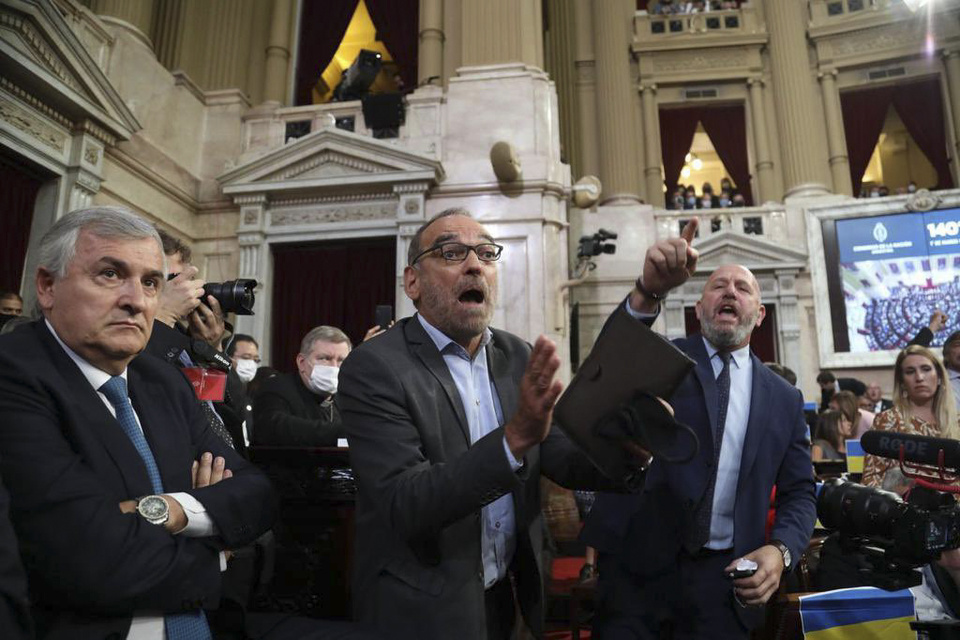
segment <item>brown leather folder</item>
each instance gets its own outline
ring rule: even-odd
[[[657,456],[667,457],[680,462],[695,456],[699,444],[692,430],[677,423],[651,396],[668,399],[695,365],[694,361],[642,322],[621,311],[610,320],[585,361],[556,405],[554,415],[557,424],[599,469],[610,478],[635,489],[642,480],[640,462],[624,450],[622,438],[610,437],[610,424],[621,421],[625,411],[632,415],[632,435],[623,434]]]

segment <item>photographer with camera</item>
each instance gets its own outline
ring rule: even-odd
[[[192,253],[190,247],[181,240],[158,228],[170,278],[163,288],[152,334],[145,351],[181,368],[199,367],[219,369],[227,374],[226,387],[222,401],[200,400],[201,408],[212,431],[246,458],[246,446],[243,431],[244,417],[248,403],[241,380],[230,364],[230,360],[216,349],[226,329],[221,302],[215,295],[206,295],[206,305],[203,301],[205,281],[196,277],[198,269],[190,263]]]
[[[960,439],[956,406],[950,388],[946,368],[928,348],[918,345],[910,345],[901,351],[896,360],[894,374],[894,407],[879,414],[874,421],[873,429],[941,438]],[[895,460],[865,455],[862,484],[873,487],[880,487],[886,471],[898,464]]]

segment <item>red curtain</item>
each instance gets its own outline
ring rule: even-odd
[[[303,244],[273,245],[274,289],[272,301],[272,366],[282,371],[295,372],[295,359],[302,338],[312,328],[319,325],[332,325],[345,331],[355,345],[361,341],[366,331],[373,325],[376,305],[382,304],[395,305],[396,238],[390,237]]]
[[[15,167],[0,162],[0,216],[3,232],[0,236],[0,290],[20,292],[24,265],[29,239],[36,197],[43,181]]]
[[[295,105],[312,105],[312,90],[322,72],[330,62],[341,42],[358,3],[358,0],[303,0],[301,7],[301,19],[297,62],[295,78]]]
[[[888,86],[841,93],[841,103],[853,191],[855,197],[860,192],[863,176],[879,138],[893,95],[894,87]]]
[[[727,171],[748,204],[752,204],[744,109],[742,105],[728,106],[688,107],[672,109],[661,109],[659,113],[663,165],[668,197],[677,186],[686,155],[690,149],[698,122],[702,123]]]
[[[752,205],[749,163],[747,153],[747,144],[744,107],[740,105],[701,108],[700,113],[700,120],[717,153],[735,185],[744,197],[747,207]]]
[[[699,119],[699,108],[683,108],[681,109],[660,109],[659,114],[662,157],[668,199],[677,186],[686,155],[690,149]]]
[[[931,78],[923,81],[897,87],[893,95],[893,105],[913,140],[935,168],[938,175],[937,189],[948,189],[954,186],[946,150],[946,136],[943,107],[940,84],[937,78]]]
[[[384,43],[398,66],[400,74],[408,90],[416,88],[418,81],[419,0],[364,0],[377,31],[377,38]]]

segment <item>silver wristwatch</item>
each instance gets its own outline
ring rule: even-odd
[[[784,567],[785,570],[789,570],[791,568],[792,560],[792,555],[788,547],[782,542],[778,540],[771,540],[770,543],[777,548],[781,553],[783,557]]]
[[[170,514],[169,506],[166,500],[160,495],[148,495],[138,499],[136,508],[138,513],[148,522],[155,525],[162,526],[168,521]]]

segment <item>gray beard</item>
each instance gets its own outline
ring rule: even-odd
[[[734,348],[746,341],[752,332],[758,316],[754,315],[748,322],[744,321],[739,324],[734,328],[729,330],[721,329],[707,320],[701,322],[701,333],[712,344],[717,348],[722,350]]]
[[[472,313],[465,318],[457,316],[455,307],[458,303],[449,292],[439,290],[433,287],[423,288],[421,305],[431,309],[434,314],[433,322],[437,328],[450,338],[459,343],[467,342],[471,339],[484,333],[491,323],[496,302],[497,290],[494,285],[488,292],[482,313]]]

